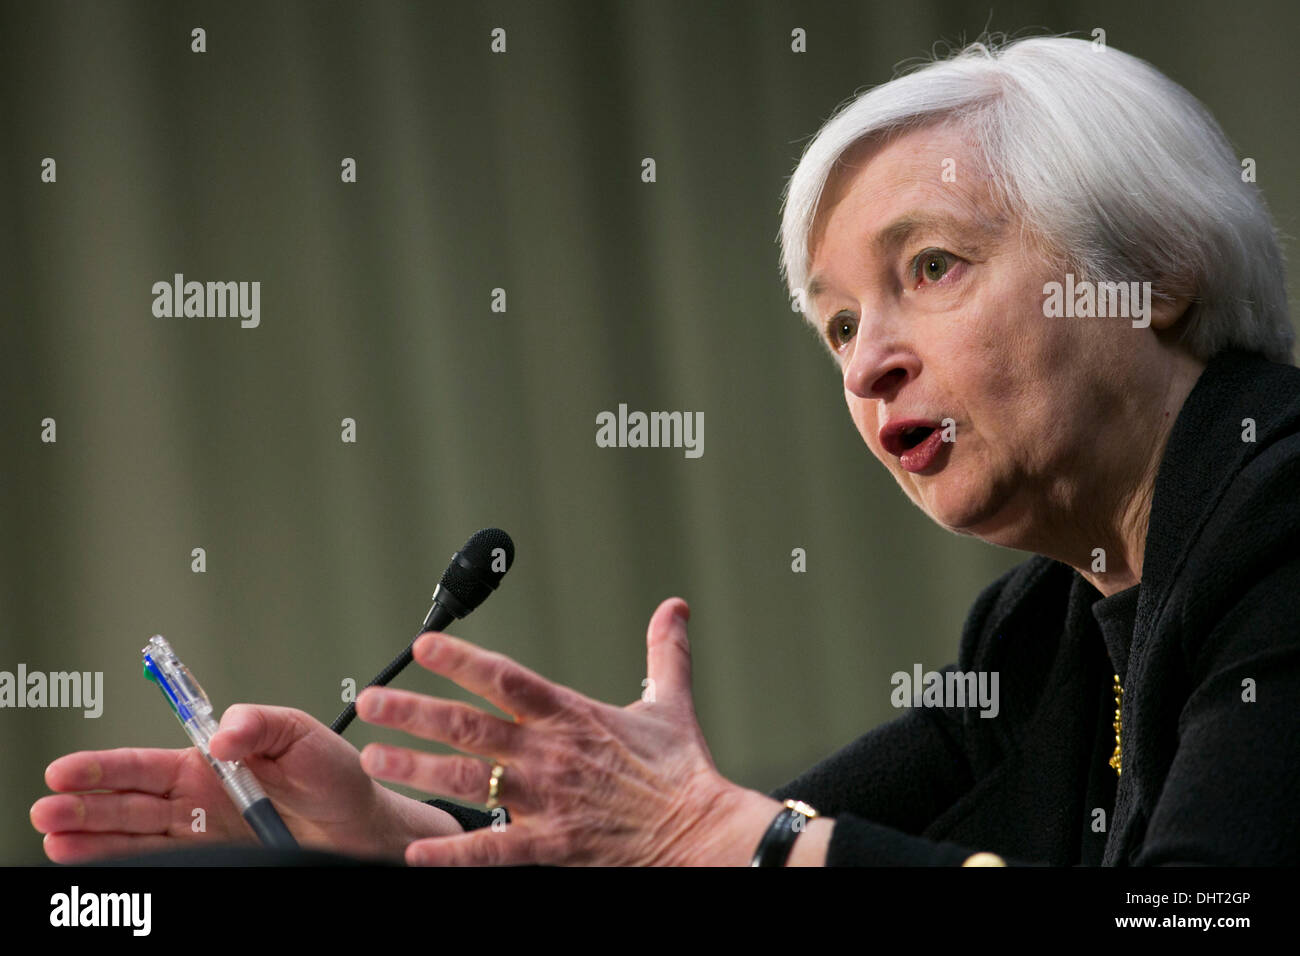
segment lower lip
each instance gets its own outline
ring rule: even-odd
[[[923,471],[931,465],[939,454],[943,444],[942,433],[941,429],[935,429],[922,443],[900,455],[899,459],[902,466],[906,471],[914,473]]]

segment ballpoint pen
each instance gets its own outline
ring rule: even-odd
[[[247,766],[241,762],[219,760],[210,753],[209,742],[220,726],[212,713],[212,706],[205,692],[163,636],[154,635],[142,650],[144,676],[158,685],[185,731],[216,773],[230,797],[264,845],[276,848],[297,848],[296,841]]]

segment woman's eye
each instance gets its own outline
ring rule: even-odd
[[[913,278],[919,282],[937,283],[953,268],[953,257],[939,249],[928,249],[917,256],[913,263]]]
[[[856,327],[852,316],[847,314],[841,314],[832,318],[828,324],[827,335],[833,349],[838,350],[852,338]]]

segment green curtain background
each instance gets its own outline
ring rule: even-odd
[[[753,788],[772,788],[897,712],[889,706],[890,673],[954,661],[963,617],[980,588],[1025,556],[945,533],[912,506],[856,436],[831,361],[789,308],[777,267],[780,193],[805,144],[836,105],[934,46],[993,31],[1107,33],[1108,44],[1147,59],[1202,99],[1249,157],[1284,235],[1297,232],[1294,36],[1300,19],[1293,4],[1006,2],[994,6],[931,2],[70,3],[41,0],[0,6],[0,278],[3,282],[0,669],[103,671],[104,715],[88,720],[77,710],[0,709],[0,863],[45,861],[27,814],[50,760],[73,749],[183,745],[182,734],[140,672],[139,650],[153,632],[167,635],[220,707],[247,700],[300,707],[327,723],[341,707],[341,681],[364,683],[411,638],[449,556],[479,526],[500,525],[516,539],[517,563],[493,599],[453,630],[591,696],[622,705],[642,692],[645,624],[659,599],[678,593],[690,601],[697,709],[721,772]],[[190,279],[261,281],[261,327],[243,330],[236,319],[155,319],[151,284],[180,272]],[[595,416],[618,407],[704,412],[704,454],[596,447]],[[413,665],[396,685],[470,700],[453,685]],[[413,741],[357,722],[348,739]],[[508,53],[489,52],[492,28],[506,28]],[[340,182],[342,158],[357,159],[358,183]],[[808,53],[790,52],[792,28],[807,30]],[[193,27],[207,30],[207,53],[189,51]],[[57,184],[39,181],[44,157],[57,160]],[[807,573],[791,572],[791,549],[806,548]],[[657,183],[641,182],[642,158],[657,160]],[[341,419],[356,419],[357,442],[341,442]],[[490,311],[492,289],[506,289],[507,312]],[[44,418],[57,420],[57,443],[40,441]],[[206,549],[207,571],[190,570],[194,547]]]

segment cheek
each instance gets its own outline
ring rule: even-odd
[[[1054,396],[1066,385],[1082,351],[1077,328],[1042,316],[1042,276],[1027,269],[1007,275],[981,299],[969,323],[967,337],[953,352],[962,356],[953,373],[970,404],[982,411],[980,427],[991,434],[1006,431],[1009,425],[1049,417]]]
[[[878,460],[885,461],[883,451],[878,445],[877,439],[878,431],[877,417],[875,403],[867,401],[845,389],[845,400],[852,420],[864,442]]]

